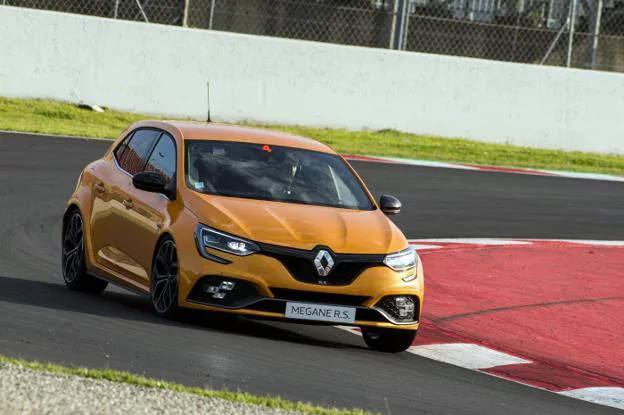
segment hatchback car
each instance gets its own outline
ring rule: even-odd
[[[397,353],[409,347],[416,336],[423,303],[423,270],[417,254],[387,215],[398,213],[401,203],[393,196],[382,196],[377,204],[353,168],[329,147],[312,139],[258,129],[208,123],[143,121],[128,128],[101,159],[90,163],[81,173],[62,220],[62,273],[68,288],[94,293],[103,292],[109,281],[150,296],[156,315],[170,317],[181,307],[304,323],[359,326],[369,348]]]

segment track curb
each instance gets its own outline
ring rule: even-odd
[[[463,163],[440,162],[425,160],[397,158],[392,157],[376,156],[343,155],[344,158],[351,161],[361,161],[388,164],[409,165],[423,167],[428,167],[454,169],[474,171],[506,173],[550,177],[559,177],[575,179],[598,180],[603,181],[624,182],[624,177],[606,174],[564,171],[523,168],[493,166]]]
[[[576,366],[559,367],[543,357],[509,351],[492,341],[481,342],[474,338],[470,338],[449,328],[438,327],[436,323],[424,318],[422,322],[427,334],[426,339],[417,342],[406,351],[412,354],[476,371],[561,395],[619,409],[624,409],[624,383],[620,380]],[[505,239],[448,238],[444,239],[410,239],[409,242],[422,254],[446,251],[459,251],[494,248],[529,248],[538,249],[546,247],[557,248],[603,248],[624,249],[624,241],[545,239]],[[550,371],[544,372],[543,368],[550,368],[554,374],[558,371],[572,377],[568,379],[554,377],[549,379]],[[338,327],[357,335],[361,335],[358,329],[347,327]],[[534,377],[524,377],[518,374],[523,372],[538,376]],[[545,378],[539,377],[545,373],[549,373]],[[532,374],[531,367],[536,368]],[[528,369],[518,371],[517,368]]]

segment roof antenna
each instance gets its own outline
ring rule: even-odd
[[[210,123],[213,120],[211,120],[210,101],[210,84],[208,80],[206,83],[207,91],[206,89],[207,95],[207,115],[206,122]]]

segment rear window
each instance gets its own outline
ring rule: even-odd
[[[212,141],[198,141],[188,140],[186,144],[186,164],[185,168],[187,185],[195,191],[215,195],[335,207],[360,210],[371,210],[375,209],[362,185],[343,160],[335,155],[295,148],[251,143]]]

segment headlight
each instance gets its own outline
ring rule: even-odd
[[[405,271],[416,267],[417,263],[417,257],[415,249],[410,247],[402,251],[392,254],[387,255],[384,259],[384,264],[390,268],[396,271]]]
[[[205,257],[212,260],[218,258],[206,251],[210,248],[238,256],[246,256],[257,252],[261,249],[253,242],[217,231],[206,226],[199,224],[196,229],[196,240],[199,251]],[[230,262],[219,258],[222,260],[216,262]]]

